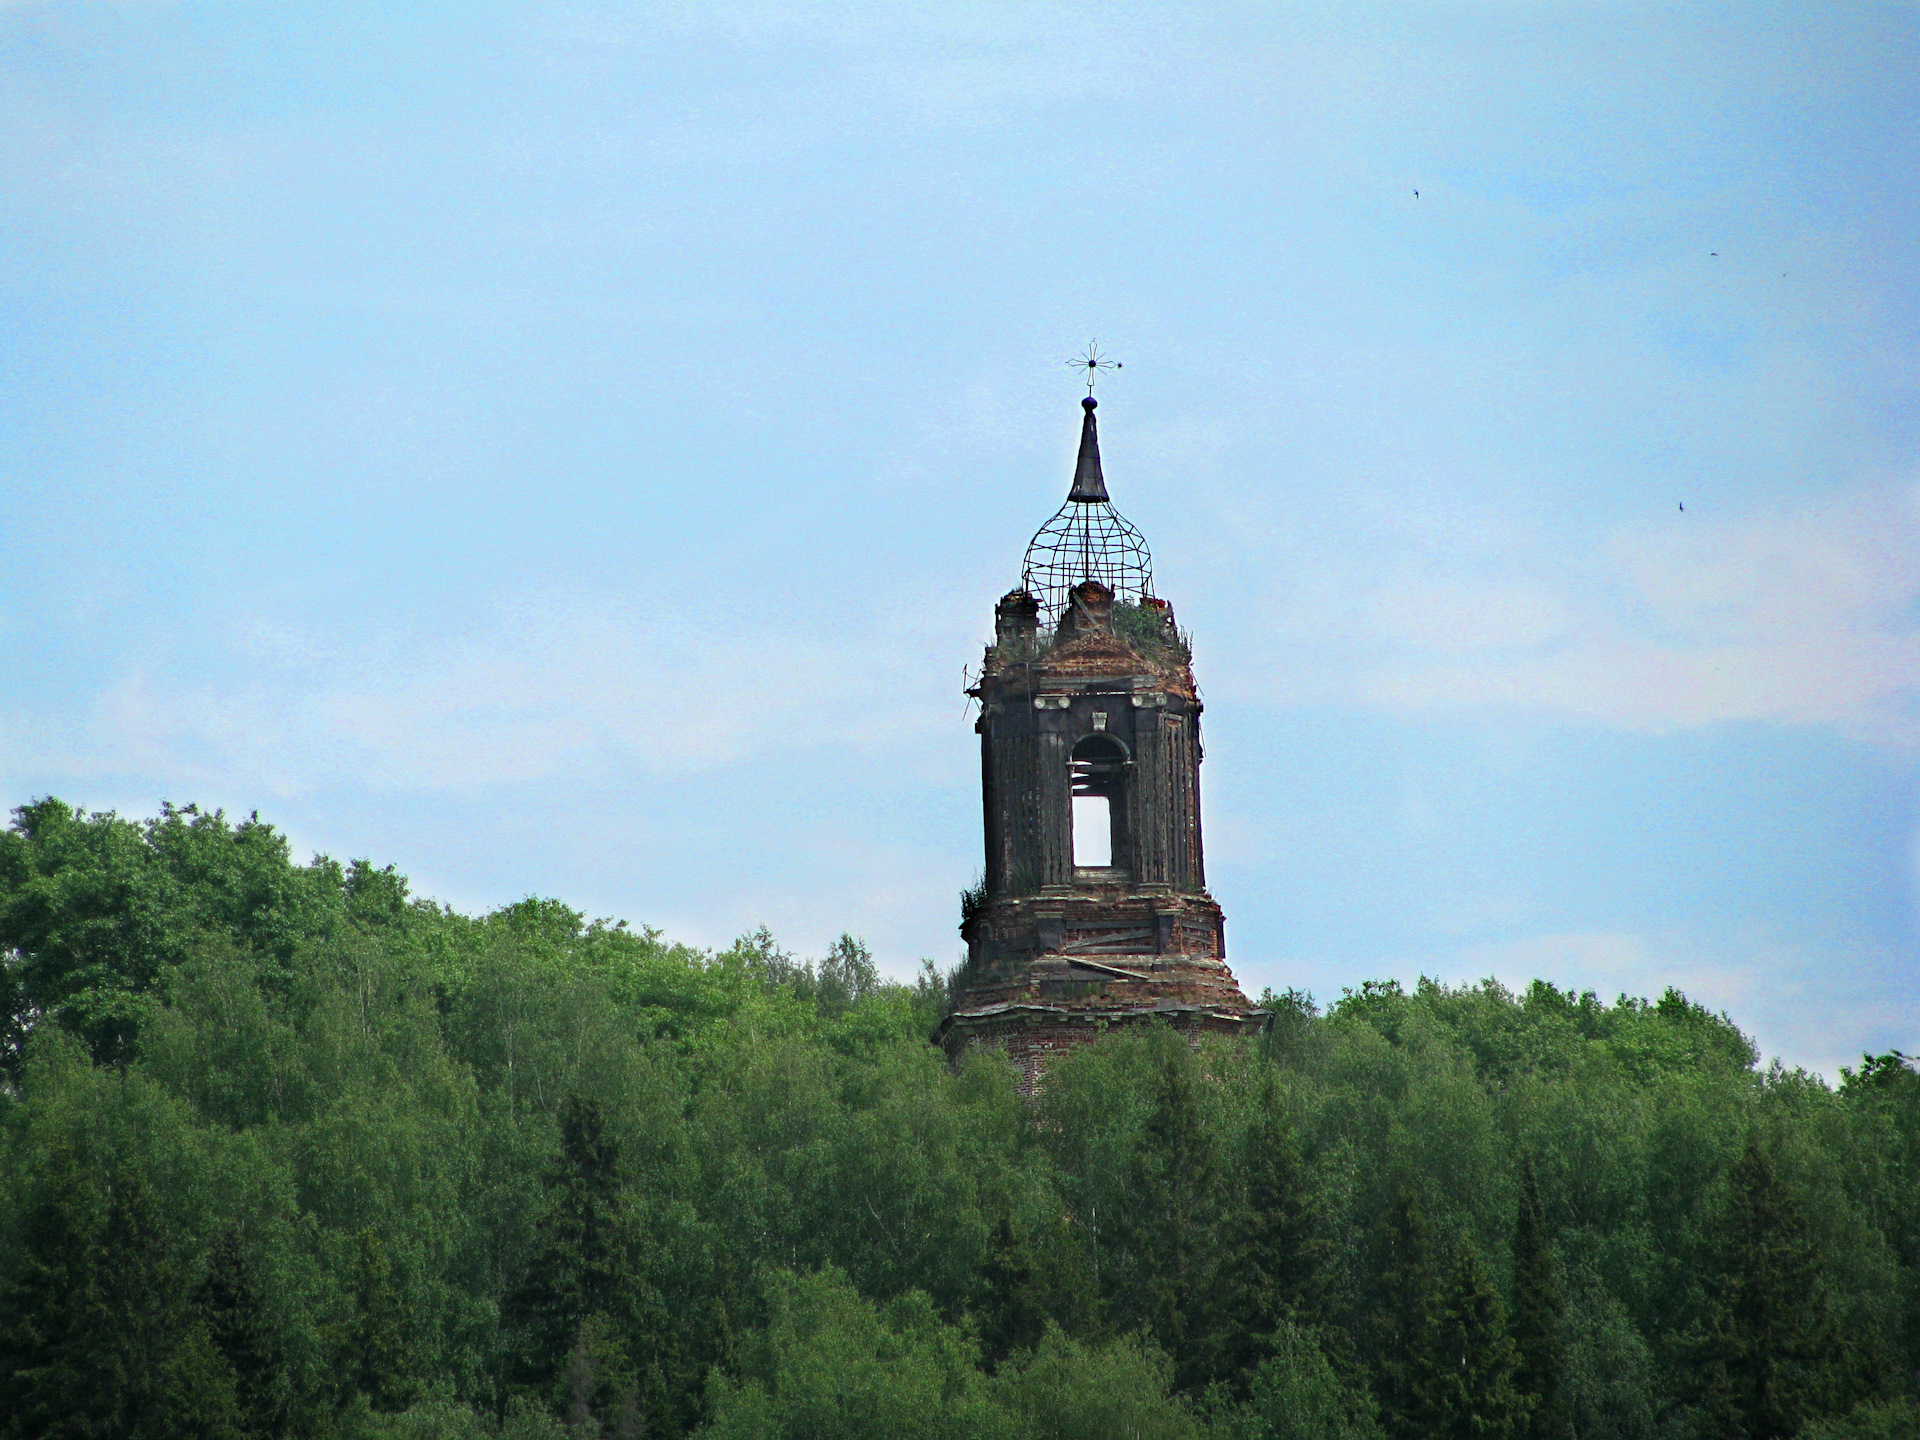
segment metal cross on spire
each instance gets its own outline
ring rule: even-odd
[[[1070,368],[1082,371],[1087,384],[1088,394],[1092,395],[1097,377],[1100,372],[1123,368],[1122,362],[1107,359],[1097,346],[1097,341],[1091,341],[1083,354],[1069,359],[1064,363]]]
[[[1091,392],[1100,372],[1123,368],[1120,362],[1105,357],[1093,341],[1083,354],[1064,363],[1084,373],[1089,392],[1079,403],[1084,413],[1072,487],[1062,508],[1040,528],[1029,544],[1023,567],[1023,587],[1039,601],[1042,622],[1054,626],[1069,607],[1071,587],[1087,580],[1098,580],[1119,598],[1132,602],[1153,594],[1151,558],[1141,533],[1113,509],[1103,476],[1095,415],[1098,403]]]

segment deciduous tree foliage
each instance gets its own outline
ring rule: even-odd
[[[414,898],[391,868],[294,858],[271,825],[181,807],[137,823],[43,799],[20,809],[0,851],[0,1435],[559,1440],[562,1436],[1147,1436],[1306,1440],[1528,1435],[1529,1440],[1888,1439],[1910,1433],[1920,1338],[1920,1077],[1904,1055],[1871,1057],[1839,1085],[1757,1063],[1739,1030],[1671,991],[1656,1000],[1365,982],[1323,1012],[1299,992],[1269,998],[1277,1020],[1265,1037],[1195,1047],[1162,1026],[1121,1030],[1060,1060],[1031,1104],[991,1053],[953,1067],[927,1042],[945,983],[890,984],[850,935],[804,961],[762,931],[710,953],[535,898],[474,918]]]

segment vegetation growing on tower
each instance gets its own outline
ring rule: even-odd
[[[1174,624],[1170,611],[1161,606],[1116,599],[1112,611],[1112,622],[1115,635],[1148,658],[1159,663],[1189,663],[1191,659],[1190,637]]]

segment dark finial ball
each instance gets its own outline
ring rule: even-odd
[[[1090,411],[1097,407],[1097,400],[1090,395],[1082,399],[1082,404],[1084,408]]]

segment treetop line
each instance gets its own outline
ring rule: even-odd
[[[1324,1009],[1298,990],[1247,1000],[1228,968],[1223,913],[1207,891],[1200,798],[1201,706],[1187,645],[1137,532],[1111,509],[1090,392],[1068,501],[1035,535],[970,692],[979,702],[985,864],[962,902],[963,964],[893,984],[851,934],[803,960],[763,928],[714,953],[533,897],[476,917],[413,896],[393,866],[293,857],[272,824],[170,805],[145,822],[34,799],[0,836],[0,1440],[1109,1440],[1916,1440],[1920,1423],[1920,1071],[1899,1052],[1869,1058],[1838,1085],[1758,1061],[1734,1023],[1670,990],[1657,1000],[1365,980]]]

